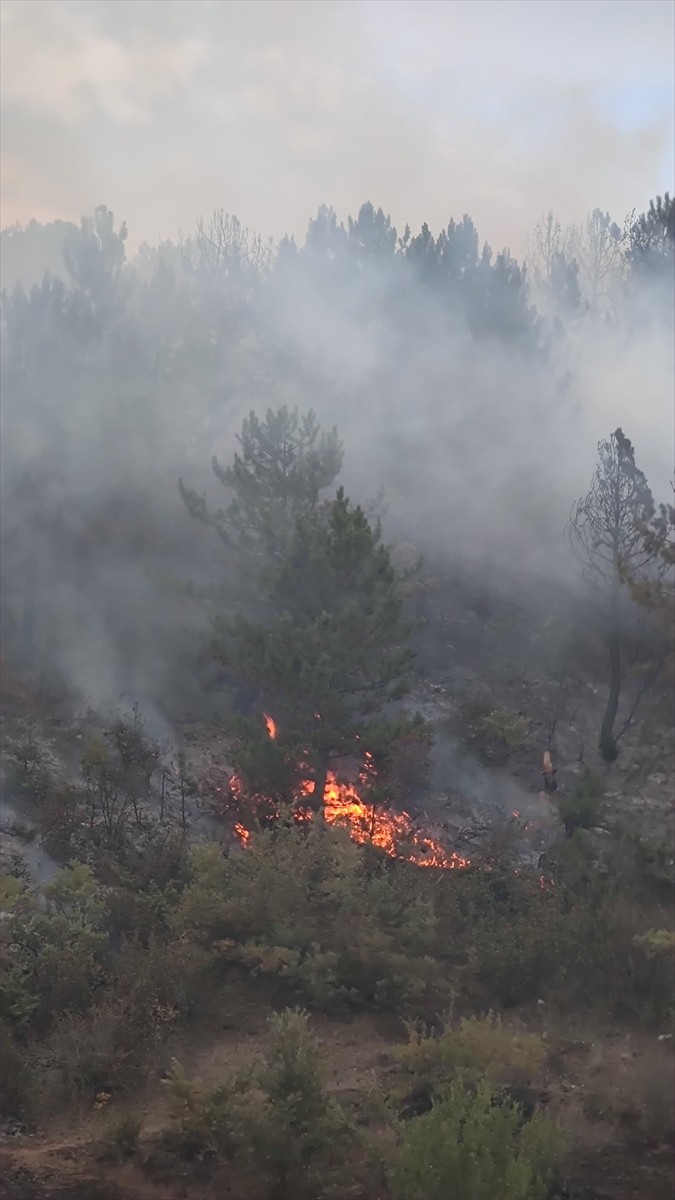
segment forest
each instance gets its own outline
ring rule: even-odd
[[[665,193],[617,220],[598,208],[576,227],[536,213],[525,261],[483,243],[468,214],[439,231],[396,229],[383,209],[365,202],[353,218],[321,206],[303,240],[270,241],[218,210],[189,235],[127,253],[128,227],[103,205],[75,222],[17,224],[1,231],[0,555],[2,798],[0,804],[0,1150],[6,1200],[343,1200],[666,1200],[673,1185],[673,778],[675,539],[673,444],[675,204]]]

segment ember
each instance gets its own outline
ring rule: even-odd
[[[371,843],[393,857],[404,859],[419,866],[446,869],[461,869],[470,866],[470,860],[448,851],[437,841],[416,828],[412,817],[407,812],[391,810],[363,801],[355,784],[339,782],[334,772],[328,772],[324,793],[323,817],[327,824],[345,827],[353,840],[359,844]],[[374,771],[371,755],[366,751],[358,782],[365,788],[372,779]],[[313,819],[313,812],[298,803],[294,813],[296,820],[307,821]],[[244,846],[250,842],[251,833],[240,822],[233,828]],[[311,795],[315,786],[312,780],[301,781],[297,799]],[[272,717],[264,713],[265,724],[269,735],[273,740],[277,737],[278,727]],[[230,784],[233,794],[241,795],[242,788],[241,781],[234,777]]]

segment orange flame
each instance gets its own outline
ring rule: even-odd
[[[328,772],[323,801],[323,817],[327,824],[346,827],[352,839],[359,844],[371,843],[393,857],[405,859],[419,866],[446,869],[461,869],[469,866],[471,861],[453,852],[448,853],[440,843],[417,830],[409,813],[363,802],[355,784],[339,782],[334,772]],[[372,781],[374,770],[371,753],[366,752],[359,780],[365,786]],[[313,780],[307,779],[300,782],[298,800],[313,793],[315,785]],[[238,822],[233,828],[244,846],[250,842],[251,833]],[[275,739],[279,728],[271,716],[263,714],[269,737]],[[313,812],[298,805],[294,815],[298,821],[313,820]],[[234,777],[229,786],[237,796],[242,794],[241,781]]]
[[[240,823],[235,823],[234,830],[241,840],[243,845],[246,845],[249,841],[251,837],[251,833]]]

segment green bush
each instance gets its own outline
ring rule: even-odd
[[[53,786],[53,781],[47,752],[34,738],[32,729],[26,735],[9,753],[9,780],[12,790],[34,797],[40,804],[48,797]]]
[[[181,1065],[174,1062],[165,1081],[174,1127],[165,1143],[187,1159],[236,1159],[240,1169],[254,1168],[258,1187],[261,1173],[276,1200],[305,1195],[316,1196],[336,1160],[350,1130],[342,1111],[327,1093],[325,1074],[318,1043],[308,1029],[306,1012],[290,1009],[270,1017],[266,1050],[248,1072],[234,1073],[225,1084],[207,1092],[198,1081],[188,1079]]]
[[[19,1031],[46,1030],[59,1010],[84,1011],[92,1002],[104,979],[103,957],[107,946],[107,937],[102,933],[59,914],[51,915],[35,911],[14,914],[4,947],[5,962],[0,983],[0,1016],[11,1023]]]
[[[544,1115],[537,1114],[525,1125],[519,1108],[508,1101],[496,1102],[489,1086],[481,1085],[473,1094],[454,1084],[445,1096],[434,1103],[430,1112],[407,1123],[398,1160],[390,1172],[392,1200],[546,1200],[555,1173],[560,1144],[556,1128]]]
[[[195,848],[192,855],[192,878],[182,895],[172,922],[175,930],[206,945],[213,945],[222,962],[239,962],[255,973],[277,978],[299,998],[324,1007],[359,1005],[396,1008],[419,1000],[434,983],[439,970],[429,955],[435,940],[435,920],[432,904],[420,896],[415,897],[404,874],[379,865],[370,872],[364,851],[353,843],[344,830],[327,827],[316,821],[308,830],[281,821],[275,829],[256,832],[248,849],[225,860],[219,847],[206,845]]]
[[[557,800],[557,806],[567,837],[571,836],[575,829],[588,829],[598,826],[602,819],[605,801],[601,780],[593,771],[586,770],[581,778],[574,786],[568,796],[560,796]]]
[[[127,1114],[116,1121],[108,1131],[101,1150],[101,1158],[106,1161],[119,1163],[132,1158],[138,1151],[141,1128],[141,1123],[137,1118]]]
[[[520,713],[501,708],[493,708],[484,703],[476,702],[463,706],[463,721],[467,740],[487,762],[502,762],[507,760],[509,756],[523,749],[529,732],[530,724],[526,717]]]
[[[394,1057],[404,1071],[414,1076],[417,1084],[438,1084],[460,1078],[475,1082],[486,1079],[491,1082],[516,1083],[528,1081],[542,1065],[545,1057],[545,1044],[539,1035],[512,1031],[505,1027],[500,1017],[490,1011],[486,1016],[465,1018],[454,1024],[448,1017],[440,1033],[432,1034],[423,1026],[411,1023],[407,1025],[409,1040],[405,1046],[396,1048]]]
[[[326,1078],[318,1043],[308,1029],[306,1013],[298,1010],[287,1010],[270,1018],[267,1048],[253,1075],[253,1081],[263,1096],[263,1105],[252,1140],[256,1160],[268,1172],[274,1196],[279,1200],[316,1193],[315,1170],[323,1172],[335,1163],[349,1132],[347,1123],[340,1109],[326,1091]]]
[[[675,949],[675,934],[672,930],[660,929],[652,929],[641,935],[634,937],[633,943],[644,952],[645,957],[649,960],[662,957],[671,958]]]
[[[174,1060],[163,1082],[168,1097],[169,1111],[174,1126],[167,1138],[167,1145],[181,1157],[190,1160],[206,1157],[230,1157],[245,1144],[245,1086],[240,1086],[235,1076],[228,1084],[206,1091],[198,1080],[188,1078],[181,1064]]]

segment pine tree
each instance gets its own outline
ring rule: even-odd
[[[261,564],[282,559],[293,536],[297,519],[311,516],[319,504],[321,492],[332,484],[340,471],[343,457],[342,446],[335,428],[326,433],[322,431],[312,411],[302,415],[283,406],[275,410],[269,409],[262,420],[252,411],[237,438],[241,452],[236,454],[232,466],[223,467],[214,456],[212,463],[214,474],[232,496],[227,508],[209,512],[206,500],[180,482],[181,493],[191,515],[214,528],[227,546],[235,547]]]
[[[280,729],[273,748],[268,742],[262,720],[248,723],[241,739],[240,758],[251,776],[261,766],[255,784],[268,788],[274,774],[289,787],[288,771],[315,783],[310,802],[317,812],[321,807],[328,772],[333,759],[360,755],[366,749],[382,756],[403,733],[421,729],[420,721],[405,716],[390,717],[387,707],[407,694],[413,657],[407,641],[410,630],[403,615],[403,593],[378,526],[372,526],[360,507],[352,507],[341,488],[331,506],[298,521],[288,555],[272,579],[269,600],[273,616],[267,624],[257,623],[242,615],[221,625],[215,651],[238,681],[255,684]]]

